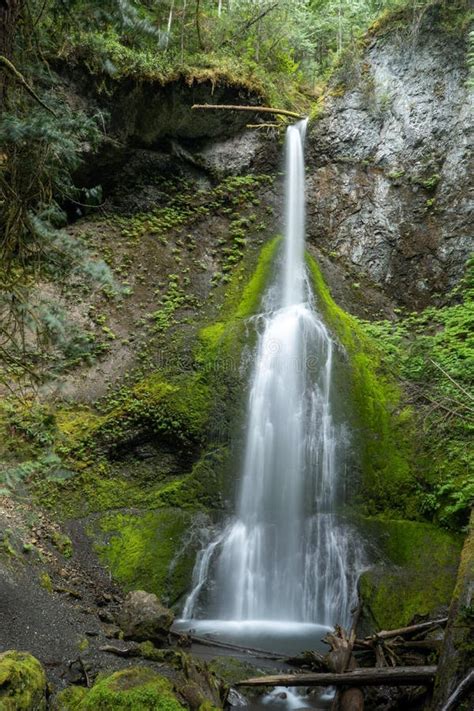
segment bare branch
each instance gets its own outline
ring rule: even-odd
[[[4,56],[0,55],[0,64],[4,65],[8,70],[20,83],[35,101],[40,104],[43,108],[49,112],[57,119],[57,114],[46,104],[42,100],[28,83],[24,77],[13,64],[13,63]]]
[[[281,115],[290,117],[301,120],[305,118],[304,116],[295,112],[283,109],[274,108],[270,107],[256,106],[230,105],[194,104],[192,107],[193,110],[219,110],[242,111],[257,113],[270,113],[276,115]]]

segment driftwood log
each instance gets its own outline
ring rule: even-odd
[[[371,640],[376,637],[380,639],[386,639],[401,636],[416,634],[422,632],[426,633],[433,628],[446,625],[448,618],[444,617],[438,619],[416,624],[401,628],[385,631],[381,631],[370,637],[364,638],[367,640]]]
[[[398,685],[424,685],[431,686],[434,680],[436,672],[436,666],[416,666],[411,667],[377,668],[360,668],[353,671],[341,673],[315,673],[274,675],[251,678],[235,683],[238,687],[247,686],[251,687],[274,686],[302,687],[323,686],[339,686]]]
[[[192,107],[193,110],[220,110],[241,111],[245,111],[255,113],[267,113],[277,115],[281,115],[301,120],[305,117],[295,112],[287,110],[263,106],[230,105],[199,104],[194,104]]]

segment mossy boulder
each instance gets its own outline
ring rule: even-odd
[[[442,530],[431,524],[400,520],[375,519],[364,519],[362,524],[367,540],[374,541],[385,562],[363,573],[359,582],[359,590],[363,605],[362,627],[369,633],[375,629],[394,629],[409,624],[416,615],[427,616],[446,612],[454,588],[461,544],[460,537]]]
[[[160,602],[156,595],[140,590],[135,590],[128,594],[115,618],[123,632],[125,638],[131,638],[140,641],[160,639],[166,636],[174,620],[174,614]]]
[[[76,686],[70,686],[57,694],[53,700],[51,705],[52,711],[76,711],[86,695],[88,690],[84,687]]]
[[[43,711],[46,707],[46,677],[42,666],[37,659],[28,653],[13,651],[6,651],[0,655],[0,710],[5,711]]]
[[[164,663],[171,667],[177,672],[177,676],[174,687],[179,698],[183,700],[192,711],[196,711],[221,707],[221,700],[227,696],[227,687],[209,664],[187,654],[182,649],[157,649],[150,640],[139,644],[140,654],[143,658],[153,661]]]
[[[132,667],[115,673],[110,676],[99,679],[78,704],[70,706],[66,711],[184,711],[184,707],[180,704],[174,694],[169,680],[148,668],[136,668]]]
[[[240,659],[230,656],[214,656],[209,665],[211,671],[224,681],[230,686],[234,686],[236,683],[248,678],[264,675],[269,673],[267,669],[257,666],[248,661],[244,661]]]
[[[176,508],[165,508],[156,511],[127,513],[108,513],[101,519],[96,548],[101,558],[109,567],[114,577],[128,590],[140,588],[156,594],[168,605],[174,605],[190,586],[196,550],[192,545],[184,546],[184,541],[193,522],[193,514]]]
[[[172,660],[168,653],[172,650],[157,650],[149,643],[144,643],[141,647],[148,649],[147,657],[159,661],[171,662],[178,674],[177,680],[172,684],[169,679],[146,667],[133,667],[105,676],[99,677],[90,691],[79,687],[70,687],[56,696],[52,708],[56,711],[182,711],[188,710],[195,711],[221,708],[220,697],[221,685],[214,675],[208,671],[206,666],[200,664],[184,653],[173,653]]]

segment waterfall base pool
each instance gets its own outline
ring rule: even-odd
[[[322,638],[331,628],[320,624],[270,620],[247,620],[243,621],[187,619],[188,620],[176,620],[173,629],[178,632],[191,632],[200,637],[206,637],[210,640],[214,640],[246,647],[259,649],[288,656],[295,655],[305,650],[327,651],[327,646],[322,643]]]

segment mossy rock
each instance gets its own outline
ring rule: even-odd
[[[128,445],[143,436],[157,440],[170,441],[184,449],[191,448],[200,442],[204,436],[211,402],[208,386],[199,375],[193,374],[180,375],[170,380],[162,373],[158,371],[138,382],[131,388],[123,388],[109,398],[106,413],[98,415],[91,412],[89,417],[85,417],[83,410],[79,419],[73,411],[69,419],[63,413],[59,420],[61,432],[65,439],[65,453],[83,462],[94,461],[98,453],[110,453],[118,447]]]
[[[146,668],[132,667],[99,679],[78,704],[70,706],[66,711],[184,711],[184,707],[179,703],[174,694],[169,680],[150,669]]]
[[[433,708],[442,708],[469,671],[474,667],[474,639],[473,635],[474,611],[474,593],[473,589],[474,571],[474,509],[471,514],[469,531],[464,544],[460,562],[456,584],[451,603],[448,621],[445,633],[443,647],[439,663],[434,692]],[[470,703],[467,699],[466,711]]]
[[[80,704],[84,699],[88,692],[88,691],[85,687],[75,686],[70,686],[65,689],[56,695],[51,705],[52,711],[76,711],[79,707]]]
[[[157,649],[150,640],[140,644],[140,654],[143,658],[158,662],[165,663],[170,666],[178,673],[175,685],[176,692],[193,711],[202,711],[221,707],[221,699],[226,695],[227,687],[223,685],[222,680],[214,671],[212,666],[190,655],[179,649]]]
[[[46,677],[42,666],[38,660],[28,653],[13,651],[6,651],[0,655],[0,711],[43,711],[46,707]]]
[[[222,679],[230,686],[234,686],[236,683],[248,678],[268,674],[268,670],[260,668],[249,662],[230,656],[219,656],[213,658],[209,665],[210,670],[217,676]]]
[[[363,602],[365,631],[371,631],[370,626],[379,629],[395,629],[409,624],[416,615],[427,616],[447,611],[455,583],[461,545],[461,538],[442,530],[431,524],[399,520],[364,519],[362,525],[366,538],[374,542],[381,551],[386,563],[375,567],[362,574],[359,583],[360,596]]]
[[[155,639],[165,639],[174,621],[174,613],[162,604],[155,594],[140,590],[134,590],[127,595],[119,610],[115,615],[115,619],[122,631],[125,639],[133,639],[143,641]]]
[[[192,514],[178,509],[168,508],[161,510],[131,514],[117,513],[109,513],[101,519],[100,525],[102,532],[106,534],[106,543],[96,543],[96,548],[101,558],[109,567],[114,577],[128,589],[142,589],[157,595],[168,605],[176,603],[190,585],[195,555],[195,551],[191,546],[183,547],[183,540],[192,522]]]

